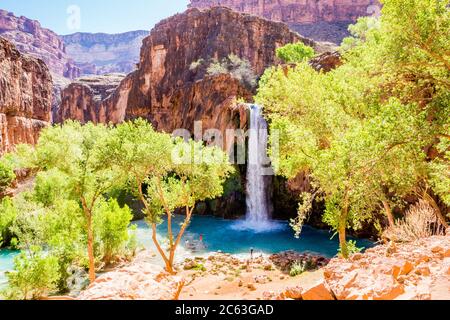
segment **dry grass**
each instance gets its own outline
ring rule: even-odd
[[[384,233],[384,237],[392,241],[399,242],[412,242],[422,238],[430,237],[436,235],[441,235],[445,234],[445,229],[440,222],[436,214],[435,209],[426,202],[421,200],[407,211],[404,219],[397,221],[393,227],[389,227]]]

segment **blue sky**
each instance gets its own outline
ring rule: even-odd
[[[135,30],[150,30],[157,22],[178,12],[182,12],[187,9],[188,0],[0,0],[0,9],[14,12],[18,16],[25,16],[40,21],[43,26],[63,35],[78,32],[96,32],[117,33]]]

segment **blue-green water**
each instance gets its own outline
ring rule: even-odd
[[[330,258],[337,254],[338,242],[336,238],[331,240],[332,233],[305,226],[299,239],[295,238],[292,230],[287,222],[275,222],[270,231],[258,232],[247,230],[241,226],[245,225],[245,221],[235,221],[219,219],[209,216],[195,216],[192,220],[182,241],[178,253],[180,259],[188,256],[220,251],[232,254],[249,254],[251,249],[258,253],[270,254],[288,250],[317,253]],[[6,284],[5,271],[13,269],[13,261],[18,251],[0,250],[0,288]],[[144,221],[134,222],[137,227],[136,231],[138,243],[156,252],[151,239],[151,230]],[[157,227],[160,240],[167,236],[167,222]],[[174,231],[178,232],[180,225],[183,221],[183,217],[177,216],[174,220]],[[369,240],[358,239],[358,246],[367,248],[373,245]],[[199,241],[202,235],[203,241]]]
[[[337,237],[331,240],[333,234],[327,231],[319,230],[305,226],[299,239],[294,237],[294,232],[286,221],[275,222],[271,231],[260,232],[256,232],[242,228],[246,221],[235,221],[219,219],[209,216],[195,216],[192,221],[182,241],[182,245],[186,245],[186,241],[193,242],[199,242],[200,236],[203,235],[203,243],[206,248],[202,251],[211,252],[220,251],[232,254],[244,254],[249,253],[252,248],[257,252],[270,254],[288,250],[317,253],[330,258],[336,255],[339,245]],[[138,240],[148,248],[152,248],[151,232],[144,221],[140,221],[135,223],[138,227],[137,236]],[[359,247],[370,248],[373,244],[369,240],[359,239],[357,241]],[[158,234],[165,237],[167,233],[167,224],[163,223],[158,228]],[[183,219],[182,217],[175,217],[174,230],[179,231],[175,226],[179,226]]]
[[[13,262],[14,258],[18,253],[17,251],[5,250],[0,250],[0,288],[4,287],[6,285],[7,281],[6,277],[5,276],[5,272],[13,269]]]

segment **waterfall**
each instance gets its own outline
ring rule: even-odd
[[[252,105],[250,109],[250,125],[248,145],[247,180],[247,222],[253,225],[264,224],[268,222],[270,218],[270,202],[269,189],[270,187],[267,174],[266,176],[267,166],[271,164],[267,162],[267,154],[268,134],[267,123],[261,113],[261,109],[257,105]]]
[[[238,223],[235,227],[242,230],[250,230],[259,232],[271,231],[279,225],[271,221],[272,204],[271,201],[271,185],[273,177],[273,170],[269,159],[267,155],[268,145],[268,125],[262,114],[260,106],[255,105],[250,105],[250,122],[248,138],[247,182],[247,210],[246,219]]]

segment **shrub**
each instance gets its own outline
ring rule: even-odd
[[[15,271],[7,273],[9,287],[4,295],[7,299],[20,300],[32,300],[39,299],[46,296],[56,290],[59,274],[58,270],[59,268],[57,258],[49,255],[45,255],[39,247],[32,247],[29,253],[23,252],[15,258],[14,265]]]
[[[15,207],[11,198],[8,197],[0,200],[0,247],[4,246],[8,246],[13,236],[12,231],[11,233],[11,228],[17,216],[17,211]]]
[[[11,184],[15,179],[16,177],[12,166],[3,159],[1,159],[0,162],[0,195],[6,191],[6,190]]]
[[[245,59],[242,59],[236,55],[231,54],[220,61],[215,60],[213,63],[211,63],[207,69],[207,74],[209,75],[230,74],[234,78],[240,81],[241,83],[250,88],[254,88],[257,83],[257,77],[252,69],[252,67],[249,61]]]
[[[229,72],[226,60],[221,62],[217,61],[212,63],[211,63],[207,69],[207,74],[211,76],[217,76],[215,75],[225,74],[229,73]]]
[[[205,271],[207,270],[205,266],[203,264],[199,263],[191,270],[206,272]]]
[[[397,221],[394,226],[388,228],[384,233],[384,237],[392,241],[399,242],[412,242],[422,238],[426,238],[435,235],[439,235],[444,233],[444,230],[433,208],[425,201],[421,200],[415,205],[410,208],[406,213],[404,219]]]
[[[56,168],[51,170],[41,172],[36,176],[34,188],[32,195],[34,201],[42,204],[43,206],[48,207],[52,206],[58,199],[67,198],[67,194],[69,191],[67,187],[67,177],[58,170]]]
[[[192,71],[197,70],[204,62],[204,58],[203,60],[202,58],[198,60],[191,63],[190,68],[189,67],[190,71]]]
[[[86,244],[86,240],[84,228],[84,222],[81,210],[77,202],[70,200],[65,200],[58,199],[54,203],[51,209],[46,210],[42,218],[43,230],[43,241],[49,251],[53,256],[58,258],[59,270],[60,278],[58,282],[58,289],[61,293],[69,291],[68,280],[72,275],[69,271],[72,267],[79,265],[86,254],[85,250]]]
[[[313,48],[307,46],[301,42],[296,43],[291,43],[277,49],[276,52],[277,57],[284,61],[286,63],[300,63],[304,61],[313,57],[315,53]]]
[[[303,261],[297,261],[292,264],[292,265],[289,273],[291,277],[295,277],[302,274],[306,271],[306,263]]]
[[[94,230],[96,238],[97,256],[107,265],[113,262],[117,255],[125,255],[125,250],[127,247],[127,243],[130,239],[128,228],[133,216],[128,206],[120,207],[116,199],[110,199],[110,200],[100,202],[94,215]]]
[[[358,253],[362,252],[365,248],[363,247],[357,247],[357,245],[356,241],[351,240],[347,242],[347,247],[348,255],[350,256],[355,254]],[[341,255],[342,257],[341,247],[338,251],[339,255]]]

